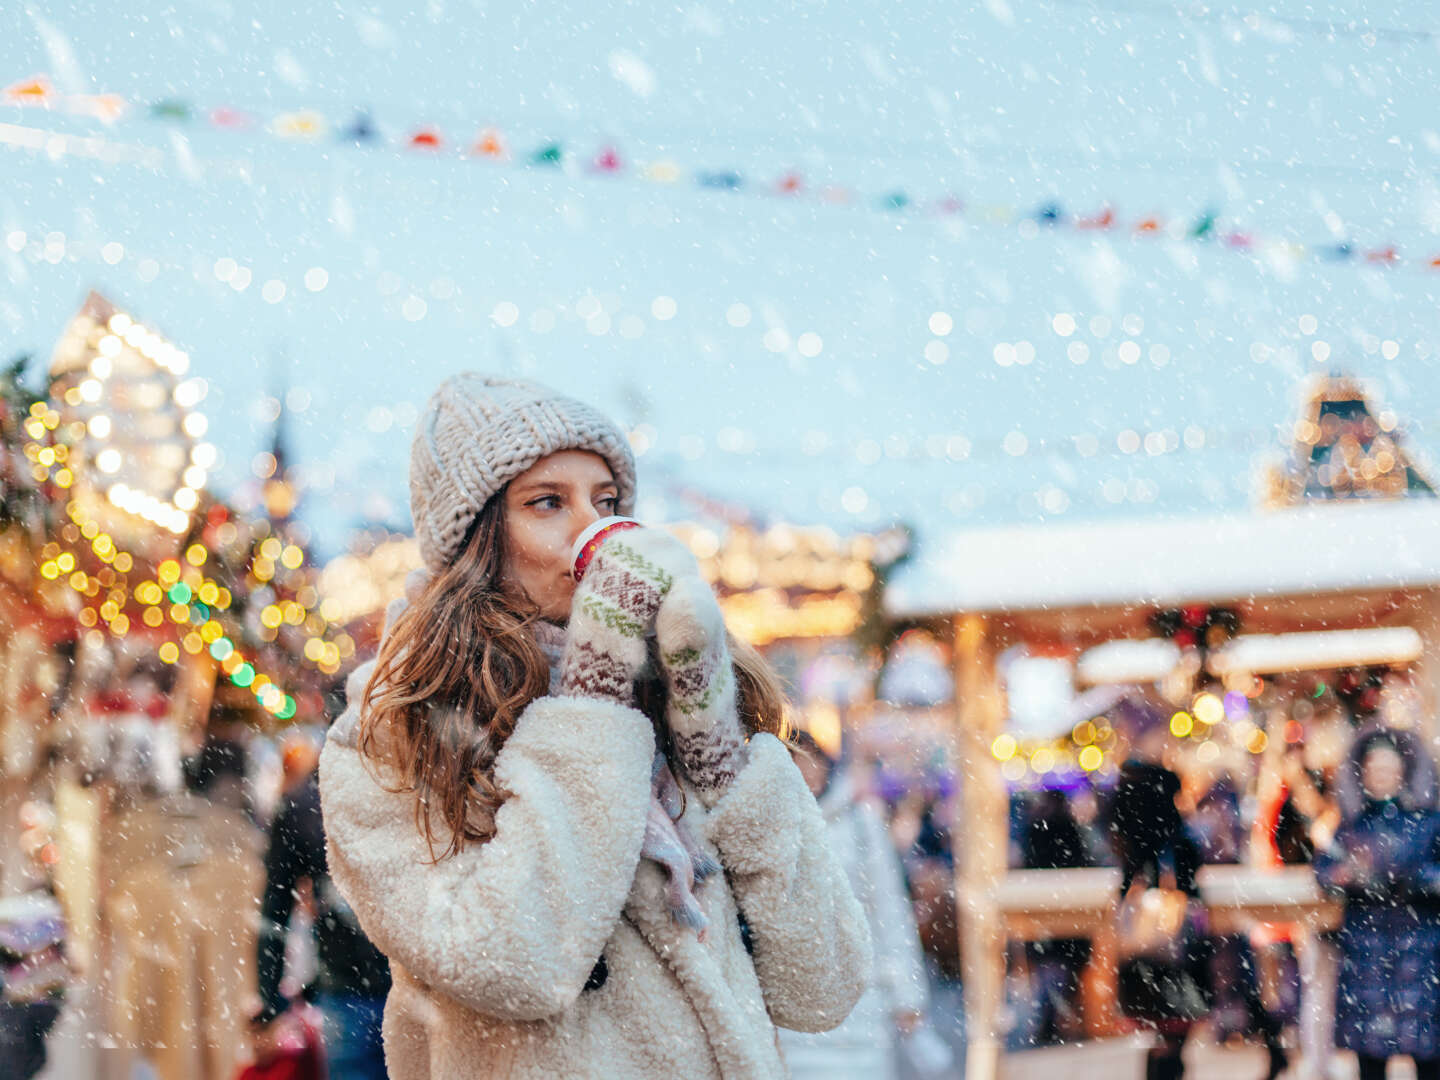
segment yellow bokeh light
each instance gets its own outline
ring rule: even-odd
[[[261,612],[260,618],[263,626],[273,629],[278,627],[283,620],[283,614],[279,607],[275,605],[267,605]]]
[[[313,637],[307,640],[304,649],[304,654],[306,658],[312,662],[316,662],[320,660],[324,654],[324,644],[318,639]]]
[[[1170,733],[1179,739],[1190,735],[1194,727],[1194,721],[1189,713],[1182,710],[1173,714],[1170,720]]]
[[[167,588],[173,585],[179,580],[181,571],[180,564],[175,559],[167,559],[158,566],[157,576],[161,586]]]
[[[165,642],[158,648],[158,655],[162,662],[169,664],[173,664],[177,662],[179,657],[179,650],[177,646],[174,642]]]
[[[204,644],[198,633],[192,631],[186,635],[183,641],[183,645],[186,651],[192,654],[197,654],[203,649]]]
[[[284,548],[279,557],[282,564],[289,569],[298,569],[303,562],[304,556],[302,549],[294,545],[289,545]]]
[[[1079,763],[1085,771],[1092,772],[1099,768],[1103,761],[1103,753],[1099,748],[1093,745],[1087,745],[1080,752],[1078,756]]]
[[[133,559],[131,555],[122,551],[117,553],[114,559],[114,565],[116,569],[122,573],[128,573],[133,567]]]
[[[185,552],[186,561],[193,566],[198,567],[203,566],[208,558],[208,552],[203,545],[197,543],[191,545]]]
[[[1018,748],[1016,741],[1010,734],[1006,733],[997,737],[992,744],[992,754],[999,761],[1008,761],[1014,757]]]
[[[164,617],[160,609],[156,607],[148,607],[144,612],[142,618],[146,625],[153,628],[159,627],[163,623]]]
[[[202,639],[206,644],[212,643],[220,638],[223,634],[223,630],[219,623],[214,620],[207,620],[200,628],[199,632]]]
[[[1197,696],[1192,705],[1194,716],[1202,722],[1213,726],[1222,722],[1224,718],[1224,707],[1220,698],[1213,694],[1207,692]]]
[[[68,573],[75,569],[75,560],[73,554],[66,552],[59,555],[56,560],[56,564],[61,572]]]
[[[1048,773],[1055,766],[1056,760],[1054,752],[1047,747],[1041,747],[1032,754],[1030,760],[1030,767],[1038,774]]]
[[[204,603],[211,606],[215,606],[218,597],[219,589],[212,581],[206,581],[202,585],[198,593],[200,600]]]
[[[1263,730],[1257,728],[1251,733],[1246,742],[1246,748],[1251,754],[1258,755],[1264,752],[1268,744],[1268,738],[1266,734]]]
[[[1072,730],[1071,736],[1074,742],[1081,745],[1086,745],[1094,742],[1096,737],[1095,725],[1091,721],[1087,720],[1076,724]]]
[[[264,559],[272,562],[278,559],[281,555],[284,546],[278,538],[274,537],[269,537],[260,544],[259,550],[261,555]]]

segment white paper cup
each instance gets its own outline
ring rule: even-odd
[[[577,538],[572,549],[571,558],[572,571],[575,582],[580,582],[591,560],[606,538],[614,532],[642,527],[639,522],[631,518],[620,516],[609,516],[598,520],[586,528]]]

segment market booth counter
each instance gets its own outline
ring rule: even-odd
[[[955,866],[970,1049],[966,1076],[983,1080],[1000,1071],[1003,1040],[998,1021],[1003,1003],[1006,938],[1095,932],[1103,961],[1120,884],[1115,870],[1007,871],[1009,802],[995,741],[1004,734],[1007,703],[997,660],[1015,647],[1074,660],[1095,646],[1154,638],[1157,612],[1223,606],[1245,630],[1228,653],[1260,668],[1269,653],[1282,671],[1308,666],[1395,661],[1407,663],[1423,700],[1423,736],[1435,745],[1440,700],[1440,509],[1433,497],[1401,502],[1352,501],[1206,519],[1131,521],[963,532],[928,546],[891,581],[885,600],[890,617],[949,630],[955,682],[957,756],[963,780]],[[1218,925],[1242,929],[1262,921],[1294,921],[1320,930],[1334,925],[1339,910],[1317,892],[1307,868],[1213,867],[1202,871],[1201,887]],[[1087,1024],[1098,1035],[1113,1023],[1113,958],[1090,991]],[[1369,633],[1378,628],[1410,630],[1381,643]],[[1250,635],[1272,637],[1272,645],[1255,650]],[[1346,641],[1334,637],[1341,630],[1359,631]],[[1378,655],[1398,645],[1401,655]],[[1119,681],[1139,681],[1132,671]]]
[[[993,901],[1000,914],[1005,940],[1030,942],[1076,937],[1090,939],[1092,947],[1089,975],[1081,992],[1085,1033],[1094,1039],[1115,1035],[1120,1029],[1116,1013],[1118,958],[1116,923],[1121,873],[1116,867],[1009,871],[994,889]],[[1212,865],[1201,868],[1197,880],[1207,912],[1210,931],[1218,936],[1247,933],[1258,924],[1298,924],[1311,934],[1337,929],[1343,912],[1342,904],[1321,892],[1309,867],[1297,866],[1265,870],[1235,865]],[[1307,998],[1314,989],[1309,966],[1301,968],[1302,992]]]

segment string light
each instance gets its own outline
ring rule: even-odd
[[[131,597],[141,605],[140,622],[155,631],[170,623],[180,639],[160,642],[156,651],[162,663],[178,664],[181,649],[194,656],[206,648],[235,684],[254,689],[258,703],[280,721],[295,716],[295,699],[255,668],[213,615],[230,607],[231,592],[200,572],[210,556],[203,544],[192,544],[184,551],[184,562],[167,558],[157,565],[155,580],[144,580],[129,592],[125,576],[137,565],[135,557],[123,549],[105,525],[87,510],[83,492],[73,495],[64,506],[69,522],[59,529],[60,540],[48,542],[41,550],[40,576],[53,582],[62,578],[75,593],[92,602],[106,589],[103,601],[84,604],[77,618],[83,627],[96,628],[103,621],[112,637],[125,638],[132,626],[125,609]],[[172,374],[184,373],[189,357],[118,310],[99,321],[93,315],[105,302],[93,295],[62,340],[55,364],[61,375],[82,369],[86,376],[61,392],[66,405],[78,411],[83,405],[98,405],[127,348]],[[106,444],[115,429],[110,415],[98,412],[68,421],[46,401],[33,404],[23,428],[29,439],[22,448],[37,484],[51,483],[63,491],[75,483],[70,465],[73,446],[87,437],[100,445],[90,456],[98,470],[111,475],[124,466],[120,448]],[[213,448],[190,447],[191,462],[179,484],[164,501],[122,484],[111,484],[105,495],[109,504],[181,536],[190,529],[190,512],[196,508],[205,468],[214,461]],[[193,404],[203,396],[203,384],[192,384],[189,393],[174,395],[178,404]],[[292,544],[276,553],[299,567],[304,561],[303,551]],[[93,576],[80,567],[86,549],[105,565]],[[333,643],[324,643],[322,660],[338,659],[339,648]],[[58,434],[71,440],[42,443]],[[197,434],[193,422],[186,433]],[[201,416],[189,411],[185,419]]]

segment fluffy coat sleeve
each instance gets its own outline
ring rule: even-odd
[[[842,868],[829,850],[823,818],[813,797],[783,743],[763,732],[750,739],[748,762],[715,805],[708,822],[709,837],[719,850],[737,901],[751,931],[755,967],[769,1013],[776,1025],[806,1032],[830,1031],[844,1021],[870,981],[871,941],[865,917]]]
[[[413,794],[384,792],[353,745],[332,736],[322,753],[320,777],[331,874],[372,942],[417,980],[479,1013],[506,1020],[539,1020],[562,1012],[577,999],[621,912],[638,864],[648,804],[654,742],[651,724],[639,711],[590,699],[548,697],[531,702],[495,761],[495,779],[510,794],[496,814],[496,835],[435,864],[415,823]]]
[[[862,900],[874,938],[875,985],[882,991],[891,1012],[914,1011],[922,1014],[928,1011],[929,997],[923,956],[912,903],[906,887],[902,865],[879,814],[863,802],[854,810],[854,825],[859,835],[865,890]]]

